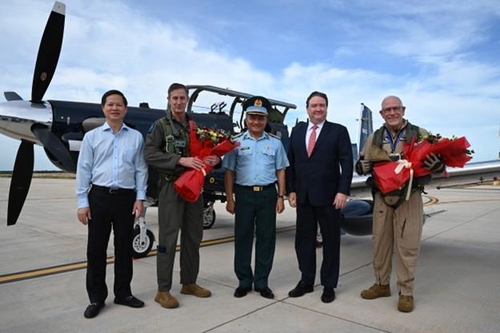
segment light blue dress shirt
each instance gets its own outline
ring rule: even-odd
[[[222,168],[228,169],[236,173],[235,183],[243,186],[264,185],[268,185],[277,181],[276,172],[289,166],[289,162],[287,158],[285,150],[281,141],[277,138],[265,132],[259,139],[254,139],[247,131],[234,139],[241,144],[223,157]]]
[[[136,189],[136,200],[145,200],[147,186],[148,168],[144,158],[144,141],[141,133],[123,124],[119,132],[115,134],[107,123],[86,133],[82,142],[78,159],[76,179],[76,192],[78,200],[78,208],[89,207],[88,197],[87,195],[91,184],[108,187],[128,189]]]

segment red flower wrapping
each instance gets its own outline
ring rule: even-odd
[[[183,199],[189,202],[196,202],[201,194],[203,188],[206,172],[207,171],[202,171],[193,169],[189,169],[191,170],[184,171],[178,179],[174,183],[174,187],[175,189]],[[207,166],[210,170],[211,172],[211,168]]]
[[[463,167],[468,161],[472,159],[471,152],[469,149],[470,145],[465,137],[454,139],[436,137],[432,136],[430,141],[428,138],[417,143],[415,139],[404,146],[403,151],[404,162],[385,162],[375,164],[373,170],[374,180],[381,191],[385,194],[395,190],[403,188],[408,181],[412,181],[412,177],[421,177],[432,173],[424,167],[423,162],[428,155],[432,153],[440,157],[445,165],[451,167]]]
[[[215,155],[221,157],[225,154],[234,149],[239,143],[231,141],[230,137],[221,131],[202,129],[197,129],[194,122],[190,120],[190,156],[195,156],[201,159],[211,155]],[[214,167],[205,164],[202,170],[191,169],[184,171],[178,179],[174,183],[174,187],[180,196],[185,200],[189,202],[196,202],[202,192],[206,174],[210,173]],[[204,135],[208,133],[210,137]]]
[[[445,138],[441,139],[432,146],[434,147],[433,151],[436,155],[440,156],[446,166],[453,167],[458,167],[462,168],[466,163],[472,159],[472,157],[468,149],[471,146],[465,137],[461,137],[456,139],[451,139]]]
[[[402,155],[404,159],[411,163],[411,167],[414,173],[414,176],[419,177],[427,175],[432,172],[424,167],[423,162],[428,155],[434,152],[434,145],[427,140],[423,140],[417,143],[415,137],[411,142],[404,145]]]
[[[399,164],[398,162],[381,162],[373,165],[373,176],[376,183],[381,192],[385,194],[393,191],[401,189],[409,180],[411,176],[410,173],[411,172],[409,168],[403,167],[397,174],[395,170],[398,170]]]

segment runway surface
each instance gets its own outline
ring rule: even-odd
[[[114,304],[112,294],[113,269],[112,258],[112,239],[108,251],[110,258],[107,281],[110,292],[106,305],[97,318],[88,320],[82,316],[88,302],[85,286],[86,227],[76,220],[76,203],[73,179],[33,179],[32,186],[17,225],[8,227],[5,219],[10,178],[0,178],[0,332],[202,332],[500,332],[500,186],[482,186],[469,188],[429,190],[425,212],[431,215],[424,227],[420,258],[416,273],[415,310],[407,315],[396,310],[397,293],[394,273],[391,285],[392,297],[374,300],[364,300],[359,295],[361,290],[373,284],[371,236],[342,236],[341,257],[341,274],[336,301],[324,305],[320,300],[322,290],[318,277],[315,291],[300,298],[288,298],[288,291],[293,288],[300,278],[294,251],[295,211],[287,205],[285,212],[278,216],[277,250],[269,283],[277,298],[269,301],[253,291],[243,298],[234,298],[233,293],[238,283],[233,271],[233,216],[226,213],[223,204],[216,203],[217,220],[213,228],[204,232],[200,272],[198,283],[212,291],[213,297],[202,299],[180,294],[179,267],[175,267],[173,293],[181,303],[178,309],[164,309],[153,301],[156,291],[156,259],[154,255],[134,261],[134,277],[132,287],[134,295],[147,302],[143,309],[133,309]],[[148,225],[157,236],[157,209],[149,208],[147,216]],[[322,253],[318,250],[318,274]]]

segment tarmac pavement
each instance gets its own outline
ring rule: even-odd
[[[134,309],[112,303],[113,263],[109,264],[107,280],[109,293],[106,306],[96,318],[87,319],[82,315],[89,301],[85,290],[86,228],[76,219],[76,202],[73,179],[33,179],[29,195],[16,225],[7,227],[6,218],[9,178],[0,178],[0,333],[56,332],[357,332],[500,332],[500,186],[483,186],[464,189],[429,190],[425,212],[432,215],[424,226],[420,258],[416,273],[415,310],[411,313],[400,313],[397,309],[396,278],[394,274],[391,285],[392,297],[364,301],[359,292],[373,284],[371,236],[343,235],[341,249],[341,272],[336,301],[327,305],[320,301],[322,288],[319,284],[319,268],[322,250],[318,250],[318,276],[315,291],[300,298],[289,298],[287,294],[300,279],[294,248],[295,211],[287,205],[284,213],[278,216],[277,248],[269,285],[276,295],[274,300],[265,299],[254,291],[242,298],[234,298],[233,293],[238,283],[233,271],[233,216],[226,213],[223,204],[216,203],[217,220],[212,229],[205,231],[203,241],[214,240],[201,248],[201,264],[198,283],[212,291],[212,297],[204,299],[180,294],[178,254],[176,260],[172,293],[179,299],[180,308],[166,310],[154,302],[156,291],[156,259],[154,255],[134,261],[133,294],[147,303],[143,309]],[[149,207],[147,217],[149,227],[157,236],[157,209]],[[108,256],[114,255],[111,240]]]

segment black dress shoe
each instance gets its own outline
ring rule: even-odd
[[[335,299],[335,293],[334,288],[329,288],[325,287],[322,294],[321,299],[322,302],[325,303],[330,303],[334,301]]]
[[[239,298],[246,296],[249,291],[251,291],[251,288],[247,287],[237,287],[234,293],[234,297]]]
[[[255,287],[255,291],[260,293],[261,296],[265,298],[272,299],[275,297],[272,291],[269,287],[259,288]]]
[[[116,304],[118,304],[128,306],[134,308],[140,308],[144,306],[144,302],[131,295],[124,298],[115,297],[114,302]]]
[[[93,302],[87,307],[84,313],[84,317],[89,319],[92,318],[96,317],[99,314],[100,310],[106,305],[103,303],[97,302]]]
[[[288,294],[291,297],[300,297],[307,293],[313,292],[314,288],[314,286],[313,285],[309,285],[305,283],[302,281],[300,281],[295,288],[291,290]]]

